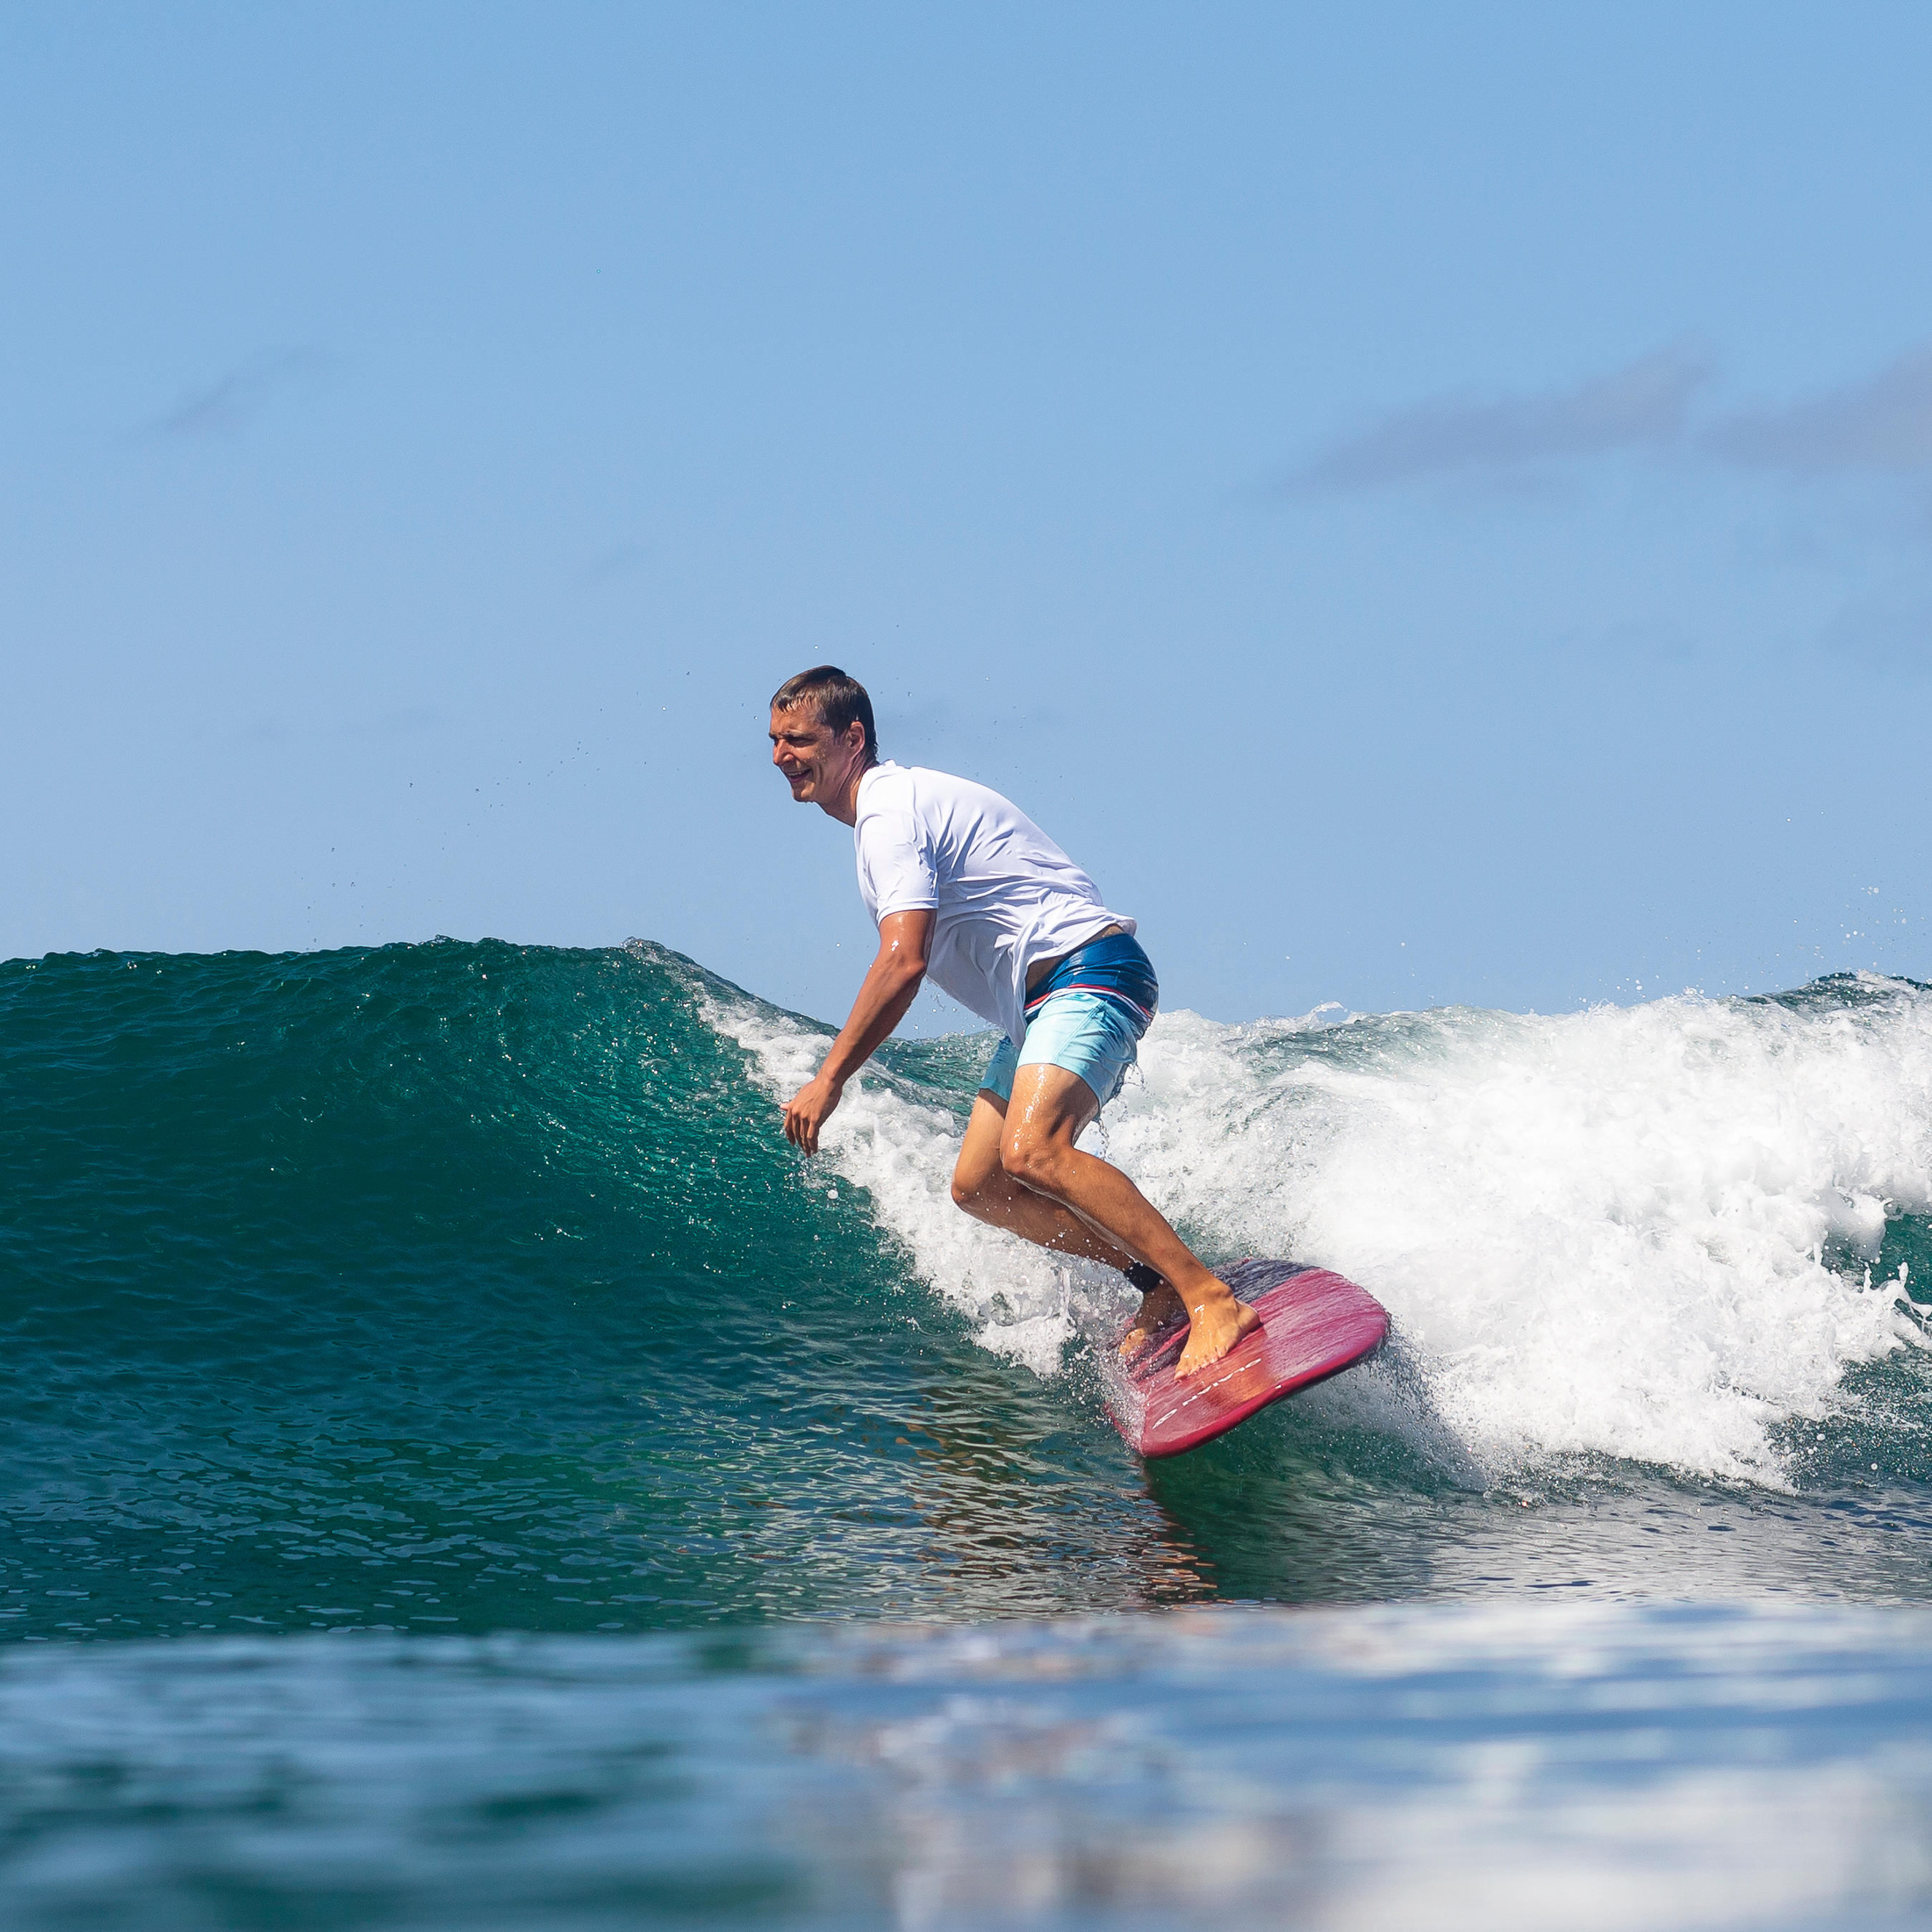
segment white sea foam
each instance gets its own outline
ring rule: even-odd
[[[1492,1474],[1570,1452],[1600,1454],[1775,1483],[1774,1426],[1831,1411],[1846,1370],[1924,1340],[1896,1277],[1864,1283],[1890,1214],[1932,1212],[1932,994],[1876,978],[1780,1004],[1683,998],[1552,1017],[1468,1011],[1220,1026],[1184,1012],[1162,1017],[1142,1045],[1142,1070],[1106,1117],[1108,1152],[1210,1259],[1268,1253],[1322,1262],[1364,1283],[1388,1306],[1433,1418],[1478,1469]],[[825,1139],[830,1165],[871,1192],[878,1216],[934,1288],[973,1315],[983,1342],[1050,1374],[1085,1311],[1123,1303],[1118,1276],[1064,1266],[958,1214],[947,1192],[958,1130],[950,1117],[878,1086],[849,1090]],[[824,1036],[766,1009],[716,1004],[712,1021],[748,1049],[775,1095],[809,1077]],[[1336,1385],[1330,1402],[1375,1405],[1372,1390]]]
[[[950,1182],[961,1133],[953,1115],[940,1108],[918,1106],[868,1077],[851,1084],[821,1137],[821,1158],[845,1179],[870,1191],[880,1221],[908,1250],[919,1274],[976,1322],[980,1342],[1048,1376],[1059,1370],[1078,1309],[1124,1286],[1118,1274],[1058,1262],[1032,1245],[969,1219],[951,1201]],[[812,1076],[828,1043],[824,1035],[771,1008],[726,1004],[710,1000],[707,1021],[753,1054],[758,1078],[775,1099],[787,1098]]]

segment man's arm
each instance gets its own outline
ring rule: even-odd
[[[784,1108],[784,1127],[788,1138],[808,1154],[817,1153],[821,1126],[838,1106],[846,1082],[890,1035],[910,1006],[926,970],[927,952],[935,916],[932,910],[923,909],[890,914],[880,921],[880,949],[860,990],[850,1016],[813,1080],[801,1088]]]

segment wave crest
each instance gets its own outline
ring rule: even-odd
[[[1184,1012],[1162,1016],[1143,1044],[1141,1071],[1105,1118],[1106,1148],[1210,1259],[1274,1253],[1336,1267],[1388,1304],[1430,1416],[1487,1476],[1576,1454],[1669,1465],[1701,1474],[1781,1484],[1780,1431],[1834,1412],[1848,1370],[1925,1343],[1907,1293],[1909,1262],[1932,1207],[1932,989],[1862,976],[1825,982],[1779,1000],[1676,998],[1554,1017],[1471,1010],[1220,1025]],[[825,1139],[830,1167],[870,1192],[880,1224],[908,1249],[919,1274],[974,1318],[982,1342],[1050,1375],[1074,1335],[1124,1304],[1111,1271],[1061,1263],[958,1214],[946,1193],[962,1096],[923,1092],[888,1072],[853,1084]],[[808,1078],[824,1046],[821,1031],[770,1008],[714,996],[706,1017],[751,1054],[758,1081],[776,1098]],[[1360,1404],[1341,1388],[1307,1401]]]

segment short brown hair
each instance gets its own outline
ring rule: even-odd
[[[784,682],[771,698],[771,708],[785,711],[805,703],[810,703],[820,723],[842,736],[855,718],[863,726],[865,751],[869,762],[878,762],[878,753],[872,704],[865,687],[837,667],[826,664],[800,672]]]

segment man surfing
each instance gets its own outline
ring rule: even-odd
[[[1157,982],[1131,921],[1108,910],[1089,877],[1005,797],[968,780],[879,759],[872,703],[862,686],[829,664],[800,673],[771,699],[772,758],[798,802],[813,803],[854,832],[860,890],[880,940],[849,1018],[815,1076],[785,1106],[786,1137],[810,1155],[847,1082],[904,1017],[925,977],[1004,1032],[976,1096],[951,1186],[955,1202],[968,1214],[1054,1251],[1114,1266],[1143,1292],[1143,1304],[1121,1348],[1131,1357],[1162,1329],[1186,1318],[1190,1331],[1175,1371],[1184,1378],[1221,1359],[1259,1320],[1198,1259],[1124,1172],[1075,1146],[1079,1133],[1117,1093],[1158,1003]]]

